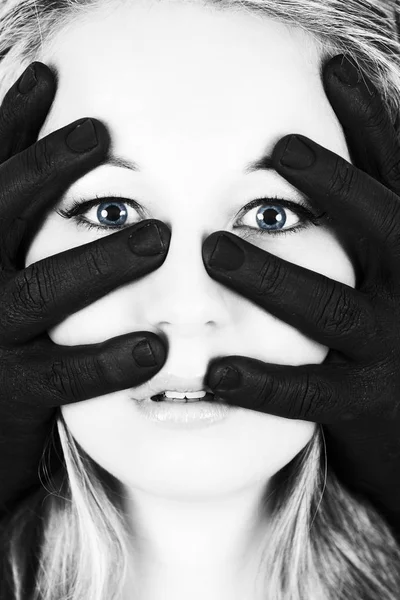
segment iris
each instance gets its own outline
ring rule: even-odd
[[[256,216],[258,225],[263,229],[271,230],[280,229],[285,225],[286,221],[286,216],[285,211],[283,207],[275,206],[264,206],[259,209]]]
[[[125,222],[127,218],[127,211],[123,202],[114,202],[102,202],[99,206],[97,210],[97,217],[100,223],[107,226],[122,226]],[[107,223],[102,220],[107,219],[112,223]],[[109,208],[104,208],[107,204]]]

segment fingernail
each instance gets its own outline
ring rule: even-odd
[[[166,246],[163,240],[159,227],[154,223],[147,223],[136,229],[135,232],[130,235],[128,239],[128,245],[133,253],[140,256],[151,256],[160,254],[165,252]]]
[[[315,161],[315,155],[312,149],[301,139],[295,135],[291,135],[284,149],[279,162],[283,165],[295,169],[305,169],[311,167]]]
[[[76,126],[67,136],[66,141],[67,146],[72,150],[78,152],[85,152],[90,150],[97,146],[98,142],[96,130],[91,119],[88,118]]]
[[[344,84],[350,87],[352,87],[358,84],[362,81],[362,76],[361,72],[349,59],[345,57],[337,69],[335,67],[334,73],[337,78]]]
[[[211,267],[214,267],[229,271],[233,271],[239,269],[243,264],[245,260],[245,254],[240,246],[235,243],[227,236],[221,234],[218,238],[213,251],[208,262]]]
[[[225,367],[221,372],[216,371],[209,379],[209,384],[211,388],[222,391],[226,391],[234,389],[238,387],[241,382],[241,378],[240,374],[237,370],[232,367]]]
[[[36,75],[34,66],[30,65],[24,72],[21,77],[18,84],[18,91],[22,94],[26,94],[36,86],[37,82]]]
[[[151,367],[157,365],[157,361],[155,357],[151,347],[147,340],[143,340],[135,345],[132,351],[133,357],[138,366],[143,367]]]

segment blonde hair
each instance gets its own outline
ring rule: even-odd
[[[274,477],[272,496],[264,499],[272,516],[265,539],[260,568],[260,583],[269,600],[391,600],[398,599],[400,587],[400,551],[387,525],[367,501],[356,497],[340,484],[324,458],[321,432],[319,428],[305,449]],[[22,600],[30,583],[33,591],[29,600],[120,600],[128,567],[130,536],[122,504],[123,491],[120,483],[100,468],[73,439],[59,413],[54,435],[59,436],[65,465],[58,473],[49,477],[50,494],[43,488],[25,500],[2,527],[1,535],[5,553],[1,585],[13,587],[15,600]],[[399,16],[395,2],[364,0],[203,0],[203,4],[220,9],[246,10],[297,26],[314,36],[326,58],[344,52],[357,63],[381,92],[393,123],[397,124],[400,105],[400,45],[396,26]],[[74,18],[90,17],[91,10],[98,6],[115,9],[117,2],[109,0],[2,0],[0,7],[0,54],[5,56],[0,65],[0,98],[4,96],[19,74],[34,60],[41,60],[41,51],[63,27],[70,26]]]
[[[264,496],[263,503],[270,516],[269,526],[264,535],[262,555],[259,565],[258,587],[268,600],[396,600],[400,586],[400,551],[386,524],[367,502],[358,500],[343,488],[324,460],[321,430],[317,429],[312,439],[298,456],[272,478],[272,494]],[[124,513],[122,484],[93,461],[72,437],[60,412],[56,423],[66,466],[50,482],[51,489],[42,489],[26,500],[10,518],[4,529],[3,542],[8,563],[7,580],[13,582],[16,600],[26,600],[26,584],[33,548],[37,550],[37,557],[30,600],[121,600],[130,557],[129,549],[132,539]]]

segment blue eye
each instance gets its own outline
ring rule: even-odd
[[[247,236],[256,235],[283,235],[287,233],[294,233],[306,228],[312,223],[317,226],[326,213],[317,215],[312,212],[301,201],[293,202],[279,198],[259,198],[252,201],[242,208],[240,212],[241,220],[237,221],[233,229],[247,229]],[[77,225],[90,229],[94,229],[102,231],[117,230],[130,226],[143,219],[148,218],[141,206],[135,200],[118,197],[106,197],[100,198],[96,195],[96,199],[80,202],[74,201],[71,208],[57,210],[56,212],[65,218],[74,218]],[[134,216],[136,220],[127,223],[129,217],[127,207],[135,209]],[[97,209],[91,220],[79,216],[90,212],[90,208]],[[252,208],[258,208],[258,210],[252,212]],[[99,226],[94,222],[97,219]]]
[[[256,215],[257,223],[261,228],[267,231],[272,230],[279,230],[283,228],[287,220],[285,208],[277,206],[268,206],[259,208]]]
[[[118,227],[124,224],[127,219],[128,212],[123,202],[111,201],[113,202],[108,201],[99,204],[96,215],[99,222],[106,226],[110,226],[110,221],[112,226],[116,226]],[[104,222],[107,220],[109,223]]]
[[[129,217],[127,207],[131,207],[135,209],[133,216],[136,219],[127,223],[126,227],[130,226],[142,219],[146,218],[140,206],[135,200],[115,197],[109,198],[102,198],[96,197],[96,200],[90,200],[82,202],[74,201],[71,208],[66,210],[60,209],[55,212],[66,218],[74,218],[77,225],[82,226],[90,230],[94,229],[103,231],[123,229]],[[90,208],[97,208],[92,217],[92,221],[78,216],[90,213]],[[97,220],[99,225],[93,222]]]
[[[313,214],[305,205],[299,201],[295,203],[281,198],[260,198],[252,201],[241,210],[241,218],[234,227],[234,229],[244,229],[248,230],[246,237],[252,235],[284,235],[288,233],[295,233],[306,228],[311,224],[318,225],[318,221],[326,214],[317,215]],[[258,210],[251,210],[257,208]]]

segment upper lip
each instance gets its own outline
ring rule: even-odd
[[[190,392],[199,391],[203,390],[210,393],[214,393],[204,382],[205,377],[197,378],[185,378],[179,377],[170,373],[166,373],[163,375],[155,376],[153,379],[140,386],[133,389],[133,397],[138,400],[143,400],[147,398],[161,393],[165,391]]]

